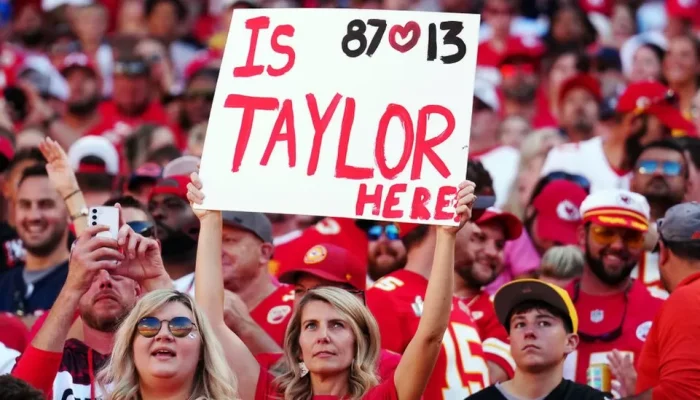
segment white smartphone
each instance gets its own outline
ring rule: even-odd
[[[89,209],[88,222],[90,226],[104,225],[109,227],[109,231],[104,231],[97,234],[97,236],[112,238],[117,240],[119,228],[119,209],[112,206],[102,206],[98,207],[93,207]]]

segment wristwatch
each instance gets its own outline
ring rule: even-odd
[[[72,215],[71,216],[71,220],[74,221],[79,218],[82,217],[87,217],[88,215],[88,208],[86,207],[82,207],[76,214]]]

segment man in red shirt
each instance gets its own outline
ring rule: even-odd
[[[283,344],[287,325],[291,316],[294,297],[292,287],[278,284],[268,271],[268,264],[274,250],[272,242],[272,230],[270,222],[264,214],[228,211],[223,211],[222,216],[223,220],[222,241],[222,259],[224,286],[227,291],[226,323],[246,344],[253,353],[276,352]],[[240,299],[245,306],[245,310],[250,310],[250,314],[235,307]],[[266,341],[270,338],[274,340],[273,345]]]
[[[661,400],[694,399],[700,398],[700,348],[697,344],[697,339],[700,332],[700,320],[696,316],[700,314],[700,203],[682,203],[669,209],[663,219],[659,221],[660,249],[659,261],[662,280],[671,295],[656,316],[638,363],[638,376],[636,391],[640,395],[629,398],[639,400]]]
[[[584,224],[579,229],[580,246],[585,250],[586,264],[582,276],[567,287],[580,319],[579,334],[581,341],[576,351],[568,355],[565,365],[564,376],[579,383],[588,383],[598,389],[608,391],[610,383],[610,378],[600,385],[588,381],[587,377],[595,378],[611,365],[609,359],[615,350],[635,363],[650,329],[654,316],[661,306],[663,301],[652,296],[642,283],[629,277],[644,252],[644,241],[649,221],[649,206],[645,198],[637,193],[619,190],[603,190],[590,195],[582,202],[580,209]]]
[[[459,231],[456,237],[455,266],[455,295],[458,299],[458,304],[469,312],[476,325],[482,342],[491,381],[504,381],[513,376],[515,365],[510,353],[510,347],[505,329],[498,321],[489,294],[481,289],[495,280],[503,268],[503,249],[506,241],[517,239],[522,232],[522,224],[515,215],[490,208],[474,223],[469,223]]]
[[[310,247],[304,253],[300,253],[298,261],[287,265],[281,269],[279,279],[283,282],[294,285],[294,299],[295,303],[299,301],[307,291],[317,287],[326,286],[341,287],[365,300],[366,278],[367,271],[366,264],[347,250],[341,247],[327,243],[321,243]],[[400,355],[382,348],[380,352],[378,371],[381,380],[391,378],[400,360]],[[380,304],[366,303],[372,312],[387,312],[391,310],[391,302],[387,304]]]
[[[407,262],[405,268],[393,272],[380,279],[366,292],[367,300],[379,325],[382,337],[391,336],[393,344],[388,349],[402,354],[415,333],[423,310],[423,299],[425,295],[432,264],[436,236],[434,226],[419,225],[401,230],[402,239],[407,249]],[[448,327],[445,333],[441,350],[432,375],[424,393],[425,399],[438,400],[462,399],[490,385],[489,372],[478,329],[472,318],[455,297]],[[392,304],[392,309],[380,312],[372,308],[371,304]]]

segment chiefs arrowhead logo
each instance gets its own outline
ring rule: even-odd
[[[327,249],[321,245],[317,245],[308,250],[306,254],[303,259],[304,263],[309,264],[314,264],[318,263],[322,261],[326,258],[327,254]]]
[[[575,206],[572,202],[568,200],[563,200],[565,201],[560,202],[556,209],[557,215],[561,219],[565,221],[571,221],[569,222],[577,221],[581,220],[581,215],[578,207]]]

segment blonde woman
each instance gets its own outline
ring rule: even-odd
[[[239,338],[226,327],[223,318],[224,293],[221,260],[222,212],[193,209],[201,222],[195,279],[197,302],[207,315],[222,345],[230,367],[237,374],[240,395],[245,400],[282,399],[286,400],[379,399],[417,400],[421,397],[436,362],[451,311],[455,236],[460,227],[471,217],[471,207],[475,199],[473,182],[463,182],[459,187],[456,211],[460,216],[460,226],[438,228],[432,271],[423,305],[424,311],[416,333],[406,349],[392,379],[388,379],[379,384],[375,374],[380,342],[376,321],[353,295],[337,289],[312,289],[302,299],[287,330],[284,345],[284,356],[279,367],[281,373],[275,380],[257,361]],[[194,205],[203,202],[202,183],[194,172],[188,188],[188,198]]]
[[[161,289],[151,292],[139,300],[135,307],[124,320],[116,334],[114,348],[109,362],[97,378],[107,390],[109,400],[148,400],[155,399],[202,400],[237,399],[236,382],[222,355],[221,345],[206,318],[197,308],[192,298],[178,291]]]

